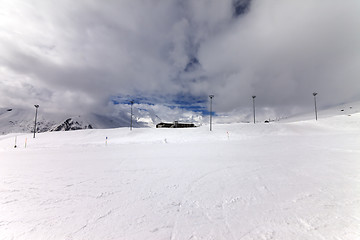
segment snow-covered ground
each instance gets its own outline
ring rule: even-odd
[[[61,240],[84,239],[122,239],[126,240],[153,239],[185,240],[208,239],[224,240],[277,239],[285,240],[308,239],[360,239],[360,113],[323,118],[316,122],[312,120],[283,123],[214,125],[213,132],[208,132],[208,126],[192,129],[132,129],[82,130],[71,132],[38,133],[34,140],[31,134],[12,134],[0,136],[0,239],[57,239]],[[17,148],[13,148],[17,137]]]

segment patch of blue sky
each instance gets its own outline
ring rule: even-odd
[[[161,104],[173,109],[177,108],[198,113],[205,115],[211,115],[208,109],[208,100],[206,96],[193,96],[189,94],[184,93],[178,94],[174,96],[155,96],[151,97],[131,96],[116,96],[111,99],[111,102],[115,105],[121,104],[130,105],[130,100],[134,101],[134,103],[139,104],[143,104],[153,106],[157,104]]]

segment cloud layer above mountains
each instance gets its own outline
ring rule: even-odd
[[[251,105],[251,96],[256,94],[258,107],[273,109],[278,112],[288,112],[307,107],[312,108],[312,92],[319,92],[319,104],[328,105],[360,99],[360,2],[356,0],[341,1],[329,0],[254,0],[250,1],[216,0],[120,0],[98,1],[94,0],[62,1],[32,0],[2,0],[0,11],[0,106],[23,106],[39,102],[46,110],[83,112],[108,110],[112,99],[121,96],[145,97],[156,104],[170,104],[182,96],[206,101],[209,93],[214,94],[214,109],[219,112],[241,111]]]

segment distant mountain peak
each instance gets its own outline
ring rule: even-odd
[[[89,129],[93,129],[93,127],[92,125],[79,120],[75,120],[71,118],[69,118],[64,121],[64,122],[59,124],[52,127],[49,131],[68,131],[72,130]]]
[[[67,131],[83,129],[104,129],[126,127],[130,126],[130,117],[125,113],[120,113],[116,116],[112,116],[90,113],[82,115],[70,115],[62,113],[49,113],[42,110],[38,112],[36,130],[36,132],[59,131]],[[34,124],[35,114],[32,108],[0,108],[0,135],[4,135],[10,133],[30,133],[34,131]],[[140,121],[134,117],[133,127],[147,127],[155,124],[151,121],[151,113],[150,116],[142,116],[144,119],[148,117],[149,121]]]

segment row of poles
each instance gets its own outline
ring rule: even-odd
[[[212,131],[212,100],[214,97],[214,95],[209,95],[210,101],[210,131]],[[318,118],[317,109],[316,95],[319,93],[315,92],[313,93],[314,99],[315,115],[315,116],[316,122]],[[256,96],[254,95],[252,96],[253,102],[253,120],[254,124],[256,123],[256,119],[254,118],[256,118],[255,105],[255,100]]]
[[[212,131],[212,114],[213,116],[212,109],[212,100],[214,97],[214,95],[209,95],[210,101],[210,131]],[[34,105],[35,109],[35,122],[34,127],[33,138],[35,138],[37,121],[37,116],[39,105]],[[131,107],[131,116],[130,127],[130,131],[132,131],[133,125],[133,107],[134,101],[132,100],[130,101]],[[256,96],[254,95],[252,96],[253,102],[253,117],[254,125],[256,121],[255,116],[256,118],[255,109],[255,100]],[[317,110],[316,97],[317,93],[315,91],[313,94],[314,98],[315,110],[315,117],[317,121]]]

